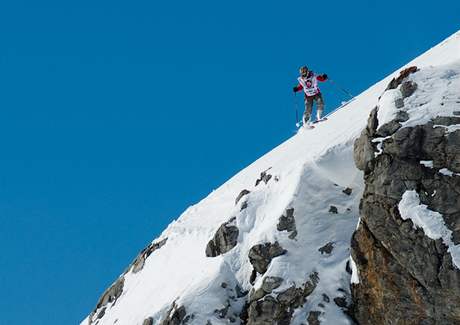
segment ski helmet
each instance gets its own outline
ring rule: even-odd
[[[300,67],[299,71],[300,75],[305,76],[306,76],[308,72],[308,68],[307,66],[303,66],[301,67]]]

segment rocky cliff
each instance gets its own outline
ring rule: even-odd
[[[356,165],[364,172],[365,188],[360,205],[360,224],[352,238],[352,255],[357,271],[357,278],[352,285],[353,314],[359,324],[460,324],[460,265],[459,261],[460,235],[460,65],[456,63],[436,69],[429,68],[418,71],[416,66],[404,71],[389,84],[378,105],[370,114],[367,126],[355,143],[354,154]],[[387,122],[379,122],[380,110],[384,111],[380,117]]]

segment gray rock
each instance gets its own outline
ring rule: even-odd
[[[288,236],[288,238],[293,240],[297,237],[298,233],[297,230],[295,230],[291,232]]]
[[[186,316],[186,310],[184,306],[182,306],[178,307],[175,302],[173,304],[167,313],[165,318],[161,321],[159,325],[179,325],[183,324],[183,322]]]
[[[357,168],[361,170],[365,170],[369,169],[368,165],[374,159],[375,149],[373,143],[369,142],[367,137],[361,135],[354,143],[354,161]]]
[[[335,297],[333,300],[337,306],[341,307],[342,308],[347,308],[347,306],[348,306],[346,297]]]
[[[286,210],[285,215],[282,215],[279,219],[279,221],[277,225],[277,230],[279,231],[283,231],[292,232],[289,236],[290,240],[295,238],[297,234],[295,221],[294,212],[294,208],[290,208]]]
[[[248,293],[249,292],[244,290],[238,285],[236,285],[235,288],[235,290],[237,298],[241,298],[246,296]]]
[[[303,293],[305,297],[307,297],[313,292],[317,285],[319,281],[319,276],[317,272],[314,272],[309,276],[310,280],[305,283],[304,286],[304,291]]]
[[[378,120],[377,115],[378,109],[376,106],[370,113],[368,120],[367,125],[365,129],[366,132],[369,137],[374,137],[379,123]]]
[[[155,251],[159,249],[165,245],[167,241],[167,238],[163,239],[163,240],[149,244],[146,248],[144,248],[118,279],[102,294],[97,303],[95,308],[90,314],[88,323],[91,324],[96,320],[102,318],[105,314],[107,305],[110,304],[114,305],[123,292],[124,284],[124,275],[130,271],[136,273],[140,271],[144,266],[146,259]]]
[[[155,324],[153,322],[153,318],[151,317],[149,317],[145,319],[144,320],[142,324],[143,325],[151,325]]]
[[[460,116],[460,111],[455,111],[454,110],[453,115],[458,116]]]
[[[376,129],[378,125],[377,112],[378,110],[376,106],[371,112],[368,121],[366,128],[362,132],[360,137],[355,140],[354,145],[353,155],[356,167],[361,170],[369,170],[371,167],[371,163],[375,157],[375,146],[371,141],[376,132]]]
[[[292,311],[286,309],[274,298],[270,296],[266,296],[264,299],[253,302],[249,307],[248,312],[248,318],[247,325],[271,325],[275,324],[284,325],[289,325],[292,317]]]
[[[418,69],[416,66],[411,66],[401,71],[398,77],[392,79],[388,85],[386,89],[387,90],[392,89],[396,89],[410,74],[414,73],[419,70]]]
[[[332,251],[334,247],[333,242],[329,242],[317,250],[322,254],[330,254]]]
[[[406,98],[410,96],[415,92],[417,88],[417,84],[415,82],[411,81],[404,81],[401,85],[400,90],[403,97],[404,98]]]
[[[237,205],[239,201],[240,201],[242,197],[250,193],[250,191],[246,189],[243,189],[239,194],[235,200],[235,205]]]
[[[447,135],[447,140],[445,146],[445,152],[446,162],[447,168],[456,173],[460,173],[460,130],[455,130],[457,131],[452,132]]]
[[[401,158],[415,159],[416,157],[420,156],[422,140],[423,138],[423,132],[421,127],[409,128],[411,127],[407,127],[399,130],[393,135],[391,139],[387,140],[384,147],[384,152],[389,154],[396,153],[401,156]]]
[[[305,303],[307,298],[314,290],[319,280],[318,274],[315,272],[310,275],[308,281],[301,287],[297,288],[293,286],[279,293],[275,298],[267,293],[261,297],[261,293],[256,291],[253,297],[258,299],[252,299],[249,305],[243,309],[242,315],[241,317],[243,324],[254,325],[268,325],[279,324],[290,325],[294,311]],[[268,289],[275,289],[273,283],[275,283],[277,288],[281,283],[282,278],[280,278],[270,280],[271,285]]]
[[[323,296],[323,300],[324,302],[329,303],[330,301],[330,299],[328,295],[326,294],[321,295]]]
[[[338,211],[337,207],[336,207],[332,205],[331,204],[329,211],[329,213],[337,214],[338,212]]]
[[[232,218],[227,222],[221,225],[212,239],[208,243],[206,249],[206,257],[215,257],[225,253],[229,251],[237,245],[237,242],[239,233],[239,229],[234,225],[235,218]]]
[[[138,273],[139,271],[143,269],[146,260],[151,254],[165,245],[167,241],[167,238],[163,239],[163,240],[149,244],[146,248],[143,249],[132,263],[130,267],[133,273]]]
[[[433,124],[436,125],[442,125],[447,126],[460,124],[460,117],[454,116],[439,116],[433,119]]]
[[[99,310],[101,311],[99,311],[97,316],[96,319],[100,319],[105,315],[106,307],[104,307]]]
[[[401,124],[398,122],[394,120],[391,121],[382,125],[377,131],[377,136],[382,137],[386,137],[391,135],[401,128]]]
[[[345,188],[342,192],[347,195],[351,195],[352,193],[352,189],[347,187],[348,188]]]
[[[275,289],[279,287],[283,281],[283,278],[279,277],[268,276],[264,278],[261,288],[267,293],[269,294],[270,293]]]
[[[302,288],[297,288],[293,286],[278,294],[277,299],[279,302],[285,305],[298,305],[302,304],[304,300],[303,297],[303,292]],[[300,299],[300,303],[298,302]]]
[[[102,295],[99,299],[94,310],[91,313],[89,317],[89,324],[92,324],[95,320],[100,319],[105,315],[106,307],[109,303],[114,305],[123,292],[124,282],[124,276],[120,276]]]
[[[249,281],[251,285],[254,285],[255,281],[257,277],[257,272],[254,268],[253,271],[251,273]]]
[[[250,303],[254,301],[256,301],[264,297],[267,293],[261,288],[260,288],[256,290],[252,290],[250,294],[249,301]]]
[[[258,186],[260,182],[262,182],[263,181],[266,185],[268,182],[272,177],[272,175],[267,173],[267,172],[270,168],[266,171],[263,171],[260,175],[259,179],[256,180],[255,186]]]
[[[188,315],[183,319],[182,324],[185,325],[187,324],[195,318],[195,315],[193,314],[189,315]]]
[[[406,111],[400,110],[396,113],[394,120],[397,122],[401,123],[406,121],[409,120],[409,115]]]
[[[259,244],[252,247],[249,252],[249,259],[254,268],[258,273],[263,274],[265,273],[272,259],[277,256],[284,255],[287,251],[280,246],[278,242],[274,242],[276,243],[271,243]]]
[[[320,317],[321,313],[320,311],[310,311],[310,312],[307,319],[308,323],[308,325],[319,325],[322,323],[319,320],[319,315]]]
[[[401,96],[401,98],[397,98],[395,101],[395,104],[396,108],[400,109],[404,107],[404,100]]]

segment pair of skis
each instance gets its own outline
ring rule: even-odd
[[[354,97],[350,99],[350,100],[342,102],[341,105],[331,112],[326,115],[322,118],[306,125],[305,126],[303,122],[298,121],[297,113],[297,109],[296,112],[296,116],[298,123],[297,121],[296,126],[299,130],[302,126],[303,127],[306,129],[312,129],[314,128],[314,124],[316,124],[320,122],[326,121],[330,115],[331,115],[337,111],[348,105],[350,103],[356,99],[356,97]]]
[[[323,118],[314,121],[310,123],[305,124],[302,122],[298,122],[296,123],[296,127],[298,128],[302,127],[306,129],[312,129],[316,126],[313,125],[327,120],[327,117],[323,117]]]

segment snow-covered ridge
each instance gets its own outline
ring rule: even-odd
[[[129,270],[123,277],[123,289],[119,296],[97,309],[96,313],[81,323],[86,325],[92,320],[94,324],[142,324],[148,318],[154,324],[160,324],[173,304],[185,307],[190,324],[228,324],[230,318],[239,324],[239,315],[249,296],[262,286],[266,277],[282,278],[281,284],[272,291],[275,296],[294,286],[298,288],[311,280],[312,274],[318,274],[318,280],[306,303],[293,312],[291,324],[302,324],[313,314],[328,324],[350,324],[351,322],[336,303],[329,301],[335,298],[348,298],[351,275],[346,270],[349,257],[349,241],[358,221],[358,206],[363,188],[362,172],[357,170],[353,161],[353,143],[366,125],[369,112],[379,104],[379,123],[383,124],[393,118],[395,103],[399,95],[397,90],[384,92],[389,81],[398,74],[398,70],[359,95],[353,102],[331,115],[327,122],[321,123],[313,130],[302,131],[271,151],[240,172],[196,205],[190,207],[174,222],[169,226],[155,242],[166,241],[146,258],[141,269],[136,272]],[[460,31],[410,63],[404,67],[415,65],[421,70],[412,77],[420,83],[428,77],[437,74],[439,65],[452,64],[452,73],[457,73],[456,63],[460,58]],[[234,217],[233,223],[239,230],[236,246],[224,254],[216,257],[207,257],[204,250],[220,226]],[[278,242],[287,253],[273,258],[264,274],[259,273],[251,284],[253,266],[247,257],[253,245]],[[411,126],[424,123],[425,119],[441,114],[437,109],[439,103],[427,103],[422,110],[409,111],[411,118],[405,126]],[[281,218],[288,210],[293,208],[297,235],[290,239],[291,232],[277,230]],[[264,171],[272,176],[267,182],[261,181],[256,187],[256,181]],[[235,291],[237,286],[250,294],[239,297]],[[235,205],[235,200],[242,190],[249,191]],[[452,88],[453,74],[443,79]],[[221,318],[217,312],[226,309],[226,317]],[[438,99],[442,97],[442,88],[433,96]],[[355,273],[354,281],[360,281]],[[104,315],[97,318],[103,309]]]

